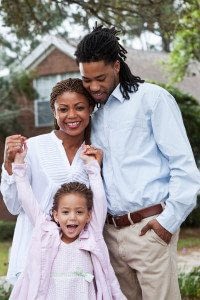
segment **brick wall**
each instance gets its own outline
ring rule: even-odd
[[[36,69],[37,73],[38,74],[42,76],[49,75],[66,73],[67,72],[77,72],[80,70],[79,69],[74,59],[73,59],[69,57],[64,53],[57,49],[54,49],[37,67]]]

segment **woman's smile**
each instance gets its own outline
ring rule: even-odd
[[[84,135],[85,130],[89,123],[90,114],[92,110],[92,109],[89,104],[88,101],[84,95],[74,92],[66,92],[59,96],[58,96],[55,102],[54,107],[54,117],[56,118],[58,126],[59,126],[60,130],[64,131],[66,134],[74,136]]]

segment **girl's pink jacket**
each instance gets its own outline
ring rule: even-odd
[[[19,199],[25,212],[29,217],[34,227],[27,258],[24,271],[20,275],[14,287],[10,297],[11,300],[46,300],[46,296],[48,289],[52,264],[57,254],[61,239],[59,227],[54,222],[50,221],[50,218],[42,212],[33,194],[26,172],[26,164],[13,164],[13,172],[16,181]],[[97,289],[97,300],[109,300],[114,299],[119,300],[126,299],[121,292],[117,279],[111,266],[107,247],[104,241],[102,233],[107,211],[106,200],[98,163],[94,160],[85,166],[89,177],[90,186],[94,195],[94,205],[92,215],[92,219],[89,225],[81,233],[79,237],[80,241],[80,249],[90,251],[94,269],[94,273]]]

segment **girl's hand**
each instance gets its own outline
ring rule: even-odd
[[[93,160],[97,160],[100,166],[101,166],[103,155],[103,151],[101,149],[97,149],[96,147],[88,145],[84,145],[86,146],[83,146],[83,151],[81,155],[81,158],[85,161],[83,162],[88,163]]]
[[[5,141],[4,160],[4,166],[7,171],[11,176],[12,173],[12,164],[14,161],[16,153],[20,152],[26,139],[27,138],[21,135],[11,135],[13,136],[8,136]]]
[[[22,164],[24,163],[24,159],[27,153],[27,146],[25,141],[20,151],[16,153],[14,160],[14,163],[18,164]]]

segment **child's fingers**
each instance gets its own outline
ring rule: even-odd
[[[97,150],[101,150],[91,145],[85,145],[85,147],[84,152],[88,154],[98,153],[97,152]]]
[[[83,153],[85,153],[92,149],[93,148],[89,145],[83,145],[82,148],[83,149]]]
[[[103,156],[103,151],[100,149],[99,149],[92,145],[84,145],[83,151],[83,155],[88,155],[86,156],[94,157],[101,165],[101,163]]]

